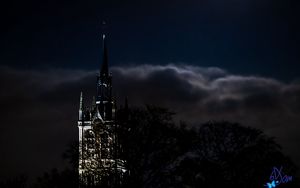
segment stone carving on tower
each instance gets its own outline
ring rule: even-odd
[[[80,95],[80,101],[78,125],[79,131],[79,179],[80,187],[119,187],[122,183],[122,179],[126,171],[124,165],[125,161],[120,158],[121,145],[120,145],[117,134],[116,134],[119,127],[116,122],[115,115],[115,102],[112,96],[112,76],[108,69],[108,56],[105,35],[103,35],[103,60],[99,75],[97,77],[97,90],[96,95],[90,108],[85,108],[82,91]]]

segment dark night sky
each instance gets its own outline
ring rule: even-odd
[[[293,79],[299,75],[299,26],[298,22],[299,14],[297,0],[246,0],[242,1],[236,0],[225,1],[213,0],[191,0],[183,1],[179,0],[169,1],[163,0],[141,1],[119,1],[115,0],[105,1],[52,1],[16,1],[3,7],[2,36],[1,63],[16,67],[32,68],[43,67],[61,67],[94,69],[100,59],[99,55],[101,27],[102,20],[106,20],[109,25],[108,31],[110,35],[111,52],[116,55],[111,56],[111,63],[115,65],[135,63],[165,64],[171,62],[186,62],[190,64],[202,66],[215,66],[225,68],[233,72],[265,75],[288,80]]]
[[[155,103],[164,105],[182,113],[181,118],[188,119],[192,122],[198,121],[199,113],[201,120],[216,119],[238,120],[244,124],[262,129],[270,135],[275,136],[282,145],[285,152],[299,164],[300,154],[297,150],[300,136],[300,83],[300,48],[299,3],[295,0],[184,0],[168,1],[164,0],[82,1],[72,1],[47,0],[43,1],[14,1],[1,5],[1,45],[0,58],[1,108],[0,145],[4,153],[0,159],[0,177],[8,176],[23,172],[36,175],[50,168],[61,165],[61,154],[70,140],[77,139],[76,117],[77,113],[79,90],[87,90],[88,95],[94,91],[95,71],[101,64],[101,23],[104,19],[108,24],[106,31],[108,35],[110,64],[113,68],[117,96],[128,95],[133,104]]]

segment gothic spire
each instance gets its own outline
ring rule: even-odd
[[[79,120],[83,120],[83,94],[81,91],[80,96],[80,101],[79,114]]]
[[[103,34],[103,59],[102,65],[100,71],[100,77],[107,77],[108,75],[108,54],[106,40],[106,36],[107,35]]]

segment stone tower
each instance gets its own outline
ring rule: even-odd
[[[112,76],[109,72],[107,47],[105,35],[103,35],[103,60],[97,80],[97,89],[96,96],[93,100],[93,105],[89,108],[85,107],[82,91],[80,95],[80,102],[78,123],[79,133],[79,177],[80,187],[119,187],[122,183],[122,178],[126,170],[124,166],[125,161],[121,160],[119,156],[121,147],[118,139],[117,132],[119,126],[117,125],[115,117],[115,103],[112,94]]]

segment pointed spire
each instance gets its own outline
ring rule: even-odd
[[[83,120],[83,92],[80,92],[80,101],[79,114],[79,120]]]
[[[80,95],[80,109],[83,109],[83,92],[81,90]]]
[[[108,54],[106,40],[106,36],[107,35],[103,34],[103,59],[102,66],[100,70],[100,74],[101,78],[103,76],[108,76]]]

